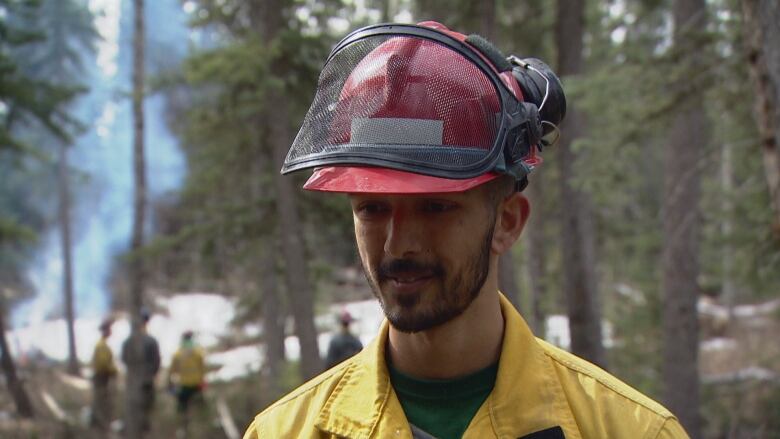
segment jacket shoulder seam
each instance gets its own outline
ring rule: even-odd
[[[651,439],[656,439],[660,437],[662,430],[663,432],[666,427],[667,429],[668,424],[674,420],[678,421],[676,417],[673,414],[669,417],[664,418],[662,422],[660,423],[659,424],[657,429],[653,435],[649,435],[647,436]]]
[[[554,361],[563,365],[563,366],[576,372],[587,376],[595,380],[600,384],[604,386],[623,397],[649,410],[659,416],[665,421],[675,416],[664,407],[657,403],[657,408],[636,397],[603,377],[599,377],[591,371],[565,357],[562,353],[558,352],[550,345],[546,342],[542,341],[540,344],[546,354]],[[629,386],[621,382],[624,386]],[[614,379],[620,381],[616,377]]]

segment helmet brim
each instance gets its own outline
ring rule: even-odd
[[[466,179],[448,179],[386,168],[368,167],[337,166],[317,168],[312,175],[304,185],[304,189],[315,191],[342,193],[408,194],[449,193],[464,192],[497,178],[499,174],[493,172]]]

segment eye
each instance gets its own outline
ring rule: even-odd
[[[430,213],[444,213],[452,210],[457,207],[455,203],[447,201],[439,200],[427,200],[423,205],[423,211]]]
[[[361,217],[366,218],[376,217],[381,215],[389,211],[389,208],[387,204],[379,201],[365,201],[357,204],[354,209],[356,214]]]

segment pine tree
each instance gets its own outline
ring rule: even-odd
[[[143,385],[147,367],[144,340],[142,311],[144,304],[144,291],[146,282],[145,261],[140,252],[144,245],[144,227],[147,205],[146,169],[144,147],[144,113],[143,106],[145,93],[144,88],[145,73],[144,52],[145,47],[144,0],[133,0],[133,44],[132,95],[133,121],[133,159],[134,181],[133,223],[131,242],[132,257],[129,268],[131,331],[130,338],[125,342],[129,353],[122,356],[142,360],[128,362],[126,394],[125,421],[128,437],[134,439],[143,437],[150,423],[148,417],[151,413],[145,409]]]
[[[664,241],[662,258],[663,318],[663,354],[664,400],[668,408],[675,414],[692,437],[700,437],[698,356],[699,334],[697,310],[701,216],[700,209],[701,166],[702,152],[708,140],[708,128],[700,91],[695,88],[696,82],[687,79],[689,73],[702,69],[703,61],[702,49],[696,43],[702,41],[700,33],[705,27],[707,14],[703,0],[676,0],[673,7],[674,25],[674,47],[686,67],[684,75],[678,83],[685,85],[678,92],[682,96],[678,102],[666,149],[663,218]]]
[[[39,162],[45,158],[45,148],[33,140],[40,140],[25,130],[37,131],[41,127],[54,139],[65,142],[70,139],[70,132],[76,124],[67,111],[67,105],[79,92],[78,88],[54,83],[50,77],[37,75],[30,67],[30,58],[20,57],[19,53],[36,53],[51,45],[45,32],[51,30],[34,22],[41,11],[37,2],[0,2],[4,13],[0,19],[0,99],[4,103],[0,112],[0,167],[3,180],[0,215],[0,284],[3,288],[3,295],[0,299],[0,336],[2,355],[2,367],[20,416],[33,417],[33,410],[25,390],[18,378],[5,336],[5,318],[9,304],[31,289],[25,278],[24,271],[33,249],[35,235],[43,230],[45,212],[29,198],[29,168],[30,158]]]
[[[578,154],[573,151],[572,143],[584,134],[586,128],[584,115],[576,105],[568,105],[566,118],[561,128],[561,139],[558,145],[560,177],[561,250],[562,254],[563,287],[567,305],[572,352],[605,368],[607,361],[602,339],[600,302],[596,266],[596,232],[593,209],[589,194],[576,187],[574,181],[579,170]],[[557,8],[556,38],[558,50],[558,72],[565,83],[567,77],[583,74],[583,42],[585,26],[585,1],[558,1]]]
[[[48,80],[57,85],[80,94],[86,91],[86,85],[82,82],[86,72],[85,58],[95,55],[95,43],[98,37],[93,25],[93,17],[85,4],[73,0],[49,1],[41,3],[38,13],[27,18],[25,25],[30,28],[46,29],[48,33],[47,38],[39,44],[16,51],[22,70],[32,77],[42,81]],[[38,135],[38,142],[55,151],[57,157],[58,167],[59,210],[58,210],[63,266],[63,299],[67,326],[68,344],[68,372],[75,375],[80,374],[76,350],[74,323],[75,315],[74,304],[73,265],[71,235],[71,205],[70,170],[68,164],[68,151],[73,138],[78,134],[81,126],[74,126],[69,131],[69,139],[45,134]]]

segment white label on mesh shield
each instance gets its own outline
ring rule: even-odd
[[[420,145],[443,145],[443,121],[439,120],[400,118],[353,118],[351,124],[351,143],[385,144]]]

